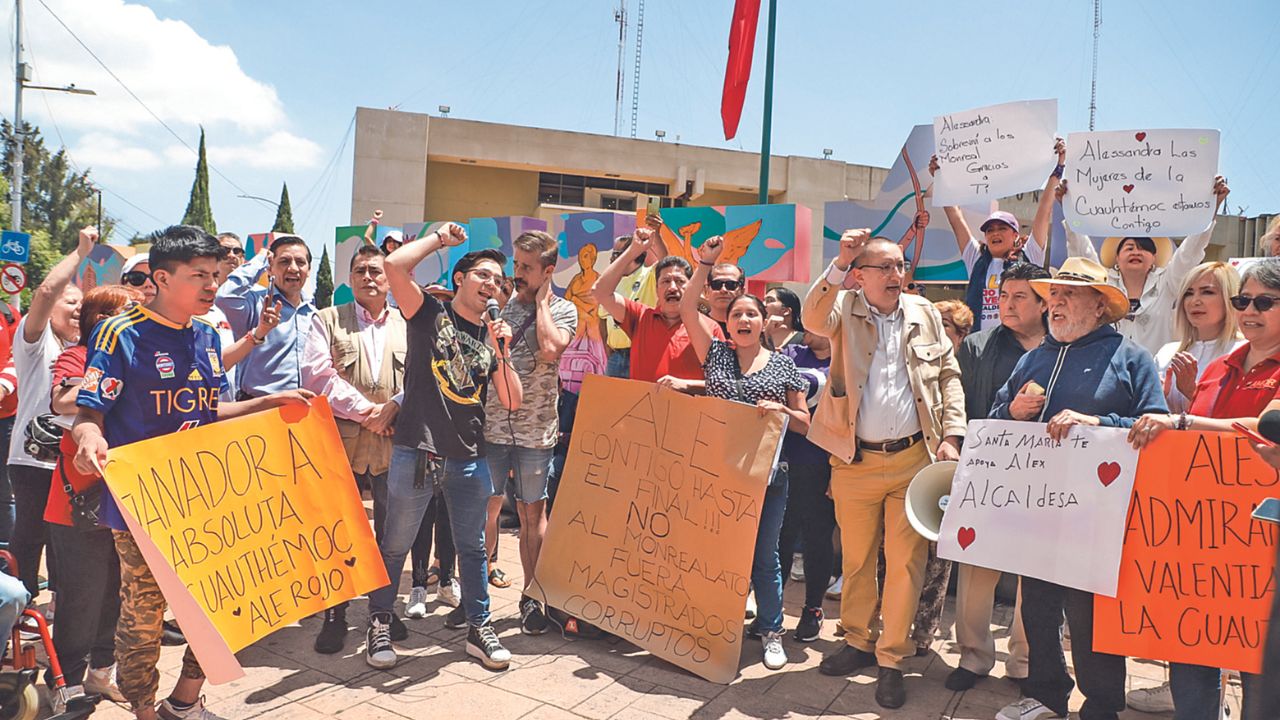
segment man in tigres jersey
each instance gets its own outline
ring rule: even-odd
[[[304,403],[315,394],[300,389],[240,402],[219,402],[226,381],[219,357],[221,347],[215,327],[195,317],[210,311],[217,288],[218,264],[228,251],[203,229],[186,225],[170,227],[154,235],[149,265],[158,292],[151,302],[99,323],[90,338],[88,362],[77,402],[79,410],[72,432],[79,448],[74,461],[79,472],[98,475],[110,448],[293,402]],[[165,600],[111,493],[101,495],[100,520],[111,528],[121,567],[121,609],[116,634],[117,684],[139,720],[214,719],[204,708],[200,693],[205,674],[188,646],[180,677],[171,695],[156,706],[159,675],[156,666],[160,652]]]

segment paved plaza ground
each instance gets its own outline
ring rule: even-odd
[[[368,719],[437,718],[500,720],[746,718],[765,720],[826,717],[990,720],[1003,705],[1018,698],[1015,684],[1001,677],[991,677],[964,694],[947,691],[942,682],[958,660],[951,624],[952,600],[948,600],[945,636],[936,640],[930,655],[910,661],[906,668],[907,706],[895,711],[882,710],[874,701],[874,669],[845,679],[822,676],[816,667],[824,654],[841,647],[835,633],[837,602],[827,601],[828,618],[821,640],[811,643],[785,642],[791,664],[776,673],[762,667],[759,642],[745,641],[740,676],[729,686],[710,683],[619,640],[567,639],[554,630],[537,637],[521,635],[518,624],[519,566],[515,535],[503,532],[500,563],[513,581],[513,588],[493,591],[493,614],[499,635],[515,657],[509,670],[495,674],[463,654],[464,632],[446,629],[442,622],[448,608],[433,601],[427,619],[406,621],[411,637],[397,646],[403,660],[392,671],[369,669],[362,656],[365,600],[354,601],[349,616],[352,626],[344,654],[325,656],[314,653],[311,646],[321,621],[316,617],[280,631],[238,654],[247,676],[227,685],[206,687],[207,707],[225,718],[267,718],[273,720],[336,718]],[[1129,687],[1153,686],[1164,679],[1164,668],[1152,662],[1129,660]],[[163,648],[161,694],[170,690],[178,675],[182,648]],[[1003,658],[1011,607],[998,604],[995,621],[999,650]],[[786,628],[793,628],[802,599],[800,586],[788,585]],[[105,702],[92,717],[108,720],[132,717],[120,707]],[[1131,710],[1121,716],[1126,720],[1167,720],[1168,715],[1151,715]],[[1076,694],[1073,709],[1083,700]]]

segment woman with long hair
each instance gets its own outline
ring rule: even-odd
[[[700,321],[697,303],[708,278],[710,269],[716,265],[723,248],[723,239],[713,236],[699,248],[695,271],[684,291],[680,306],[680,313],[691,344],[703,365],[706,395],[755,405],[762,415],[773,412],[786,415],[792,429],[802,432],[808,428],[810,417],[804,396],[809,384],[800,376],[793,359],[766,348],[765,317],[767,312],[764,302],[752,295],[742,295],[732,300],[727,309],[728,341],[715,340]],[[746,634],[760,637],[763,644],[765,667],[776,670],[785,665],[787,658],[782,646],[782,579],[779,552],[779,538],[787,501],[787,475],[784,461],[770,479],[761,509],[752,567],[751,584],[757,603],[757,616]]]
[[[788,345],[802,342],[805,332],[801,318],[801,302],[796,293],[784,287],[769,289],[764,298],[764,304],[767,314],[766,331],[772,348],[779,349]]]
[[[1236,270],[1226,263],[1208,262],[1197,266],[1184,278],[1178,295],[1179,299],[1175,311],[1174,327],[1176,340],[1163,346],[1154,357],[1164,385],[1164,392],[1171,412],[1177,413],[1185,411],[1194,395],[1196,384],[1204,371],[1212,361],[1227,354],[1244,342],[1239,330],[1237,314],[1228,301],[1239,292],[1240,278]]]

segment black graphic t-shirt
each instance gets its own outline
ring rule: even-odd
[[[487,328],[469,322],[455,314],[451,306],[426,295],[419,311],[407,320],[407,349],[403,404],[397,419],[394,441],[397,445],[424,449],[446,458],[469,459],[483,456],[484,399],[489,378],[496,367],[496,355],[486,342]]]

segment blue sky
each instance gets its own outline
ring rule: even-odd
[[[317,245],[349,217],[352,141],[340,150],[356,105],[435,113],[437,105],[450,104],[454,117],[612,134],[617,47],[616,0],[496,2],[267,2],[243,0],[44,0],[175,133],[193,147],[204,124],[216,173],[211,182],[217,226],[244,234],[269,229],[275,208],[237,194],[278,198],[281,181],[288,181],[298,230]],[[869,3],[829,0],[791,1],[779,6],[773,152],[817,156],[828,146],[839,160],[888,166],[912,126],[945,112],[1019,99],[1058,97],[1061,133],[1087,129],[1093,2],[955,2]],[[1234,187],[1229,209],[1253,215],[1280,211],[1280,146],[1273,137],[1280,108],[1280,46],[1274,36],[1280,4],[1265,2],[1202,3],[1103,0],[1097,129],[1208,127],[1223,130],[1221,171]],[[117,85],[36,0],[26,0],[26,44],[40,84],[91,86],[99,97],[27,94],[27,117],[40,124],[50,144],[65,142],[78,166],[89,167],[105,189],[106,212],[121,218],[123,236],[181,219],[195,156]],[[638,137],[664,129],[670,142],[759,150],[765,36],[763,11],[753,75],[738,139],[725,143],[720,130],[719,105],[732,0],[646,0]],[[11,89],[1,89],[0,112],[12,114]],[[629,42],[625,64],[629,104],[632,60]],[[0,17],[12,36],[12,4]],[[633,36],[637,0],[628,0]],[[624,111],[624,134],[629,134],[629,108]]]

